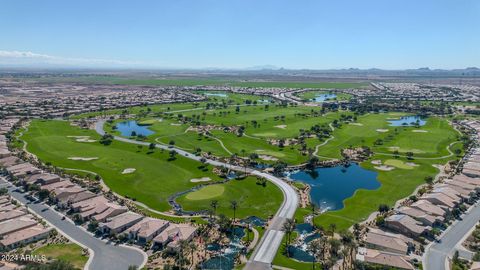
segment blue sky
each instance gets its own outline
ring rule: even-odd
[[[240,68],[267,65],[289,68],[327,69],[332,68],[373,68],[397,69],[422,67],[443,68],[462,68],[470,66],[480,66],[480,0],[418,0],[338,1],[226,0],[116,1],[15,0],[2,2],[0,9],[0,64],[25,65],[45,64],[89,66],[188,68],[218,67],[223,68]]]

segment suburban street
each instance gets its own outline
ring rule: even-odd
[[[283,224],[287,218],[291,218],[293,217],[298,205],[298,196],[295,190],[281,179],[269,174],[247,168],[247,172],[251,174],[263,177],[277,186],[281,189],[284,195],[283,203],[272,220],[270,225],[265,232],[260,242],[256,247],[249,261],[244,269],[271,269],[271,264],[279,247],[280,247],[284,233],[282,229]],[[177,148],[159,144],[155,144],[157,148],[168,150],[172,150],[173,149],[183,156],[200,162],[201,157]],[[215,166],[224,166],[236,171],[244,172],[246,170],[243,167],[235,166],[218,161],[206,159],[206,163]],[[150,142],[143,142],[117,136],[114,136],[114,139],[119,141],[148,146]],[[105,121],[100,119],[95,126],[96,132],[102,135],[106,134],[103,128]]]
[[[90,258],[84,269],[97,269],[112,270],[127,269],[131,265],[137,265],[139,269],[145,265],[147,259],[146,254],[139,249],[115,245],[107,243],[93,236],[79,227],[75,225],[67,219],[62,220],[63,215],[53,210],[43,203],[39,202],[31,203],[25,197],[26,194],[15,191],[16,187],[10,183],[0,176],[0,187],[6,187],[10,195],[17,200],[24,204],[33,212],[44,219],[61,233],[71,239],[89,249],[90,253]]]
[[[447,256],[451,256],[455,253],[455,248],[459,242],[463,240],[465,236],[480,220],[480,203],[476,203],[474,207],[462,217],[462,220],[450,226],[448,230],[443,234],[439,243],[435,242],[426,248],[423,258],[423,268],[427,270],[438,270],[443,269],[447,270],[446,265]]]

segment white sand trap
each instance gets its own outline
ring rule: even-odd
[[[67,159],[71,160],[80,161],[89,161],[98,159],[98,157],[70,157]]]
[[[398,120],[401,118],[397,117],[389,117],[385,119],[389,120]]]
[[[94,140],[90,139],[90,136],[66,136],[69,138],[75,138],[75,141],[80,142],[85,142],[89,143],[96,142],[96,140]]]
[[[375,166],[374,168],[378,170],[385,171],[390,171],[394,169],[394,167],[383,165],[379,166]]]
[[[380,160],[373,160],[372,159],[371,164],[377,165],[381,165],[382,163],[382,161]]]
[[[378,132],[384,133],[390,131],[387,129],[376,129],[377,133]]]
[[[284,129],[288,126],[286,125],[278,125],[276,126],[273,127]]]
[[[76,139],[77,142],[82,142],[91,143],[96,142],[96,140],[92,140],[87,138],[82,138],[80,139]]]
[[[409,166],[415,167],[420,166],[418,164],[411,162],[406,162],[408,163],[404,163]]]
[[[204,177],[200,178],[194,178],[189,181],[195,183],[200,182],[206,182],[211,181],[211,178],[209,177]]]
[[[176,126],[181,126],[181,124],[177,123],[172,123],[169,125]]]
[[[129,174],[134,172],[137,170],[134,168],[127,168],[123,170],[122,173],[123,174]]]
[[[359,126],[363,126],[363,124],[361,123],[349,123],[349,125]]]
[[[429,131],[425,130],[412,130],[412,132],[419,133],[426,133]]]
[[[267,155],[259,155],[259,158],[265,161],[277,161],[278,159],[274,157]]]

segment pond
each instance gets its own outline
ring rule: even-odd
[[[137,121],[131,120],[132,121],[127,121],[118,123],[116,126],[117,130],[120,132],[122,136],[128,137],[132,136],[132,134],[134,131],[136,135],[140,135],[147,136],[155,133],[153,132],[155,131],[149,130],[147,126],[138,124]]]
[[[392,120],[388,120],[388,121],[390,124],[390,126],[414,126],[419,125],[417,126],[422,126],[426,124],[426,120],[419,116],[404,116],[406,117],[402,117],[399,119]]]
[[[244,229],[239,227],[235,227],[233,231],[229,233],[230,243],[227,247],[222,250],[222,247],[216,243],[209,244],[207,248],[210,250],[219,251],[220,254],[211,258],[200,265],[200,269],[230,270],[234,268],[235,264],[235,258],[239,253],[243,251],[245,247],[239,243],[245,234]]]
[[[204,95],[208,96],[212,96],[226,98],[228,95],[225,93],[204,93]]]
[[[310,185],[311,188],[310,193],[311,200],[314,205],[320,208],[321,211],[336,210],[342,209],[344,206],[343,201],[348,198],[354,195],[355,191],[359,189],[364,189],[373,190],[379,188],[381,184],[377,179],[377,172],[364,169],[355,163],[349,163],[351,164],[325,168],[317,168],[313,171],[300,171],[290,174],[289,178],[294,181],[298,181]]]
[[[312,100],[312,101],[317,102],[322,102],[334,99],[338,96],[335,94],[325,93],[323,94],[317,94]]]

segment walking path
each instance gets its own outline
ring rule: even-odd
[[[295,190],[288,184],[279,178],[269,174],[248,168],[247,173],[265,178],[281,189],[284,195],[284,199],[279,209],[271,221],[269,226],[266,230],[259,244],[255,249],[250,259],[245,268],[246,270],[255,269],[271,269],[271,264],[282,241],[284,234],[282,227],[285,221],[290,218],[293,218],[298,205],[298,196]],[[155,144],[157,148],[168,150],[174,150],[183,156],[200,162],[201,157],[197,156],[178,148],[166,146],[159,144]],[[215,166],[219,166],[228,167],[236,171],[244,172],[245,168],[239,166],[235,166],[219,161],[207,159],[205,163]],[[141,145],[148,145],[151,143],[132,140],[124,137],[114,136],[114,139],[123,142]],[[105,131],[103,130],[104,120],[100,120],[95,125],[95,129],[98,134],[104,135]]]

